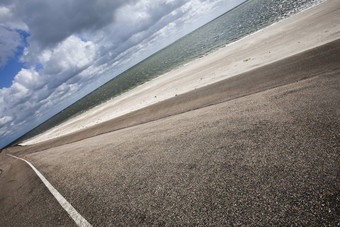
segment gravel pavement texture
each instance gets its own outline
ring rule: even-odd
[[[76,226],[63,209],[51,194],[42,182],[29,166],[22,161],[9,157],[3,151],[0,155],[0,222],[0,226],[6,227],[7,226]]]

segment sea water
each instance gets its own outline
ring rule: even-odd
[[[257,31],[282,19],[288,17],[312,6],[319,4],[323,0],[249,0],[187,35],[160,51],[124,72],[59,113],[25,135],[15,142],[18,143],[43,132],[61,123],[119,95],[135,87],[187,63],[193,60],[201,57],[219,48]]]

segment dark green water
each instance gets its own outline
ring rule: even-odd
[[[280,20],[318,3],[320,0],[250,0],[246,2],[212,21],[160,51],[126,71],[59,113],[14,142],[18,143],[41,133],[61,123],[119,95],[135,87],[161,75],[192,60],[203,56],[225,45],[233,42]]]

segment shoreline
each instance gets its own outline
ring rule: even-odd
[[[59,125],[37,136],[23,142],[19,145],[30,145],[53,139],[83,130],[143,108],[187,92],[195,90],[240,74],[297,54],[335,40],[339,38],[340,25],[340,20],[336,18],[337,13],[332,9],[336,8],[339,10],[339,4],[334,1],[329,0],[282,20],[223,47],[201,58],[196,59],[180,67],[160,76],[86,112]]]
[[[6,149],[6,152],[16,156],[20,155],[24,155],[57,149],[68,151],[66,147],[76,143],[86,145],[88,140],[95,140],[107,134],[124,132],[123,131],[136,129],[157,122],[161,122],[198,111],[203,111],[207,108],[220,105],[234,102],[240,99],[247,99],[262,93],[289,86],[293,86],[298,83],[305,83],[316,78],[327,80],[329,76],[339,75],[340,67],[338,63],[340,60],[340,39],[284,59],[221,81],[169,99],[149,106],[80,131],[63,136],[27,146],[17,146]],[[178,130],[183,126],[179,125]]]

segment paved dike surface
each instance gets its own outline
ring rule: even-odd
[[[159,103],[72,135],[27,147],[15,147],[7,149],[1,155],[0,168],[4,170],[0,176],[0,221],[6,224],[16,223],[39,224],[50,220],[49,225],[63,224],[69,221],[58,204],[53,202],[26,164],[4,156],[5,152],[17,155],[25,155],[84,217],[95,226],[197,225],[201,226],[214,225],[329,225],[334,226],[339,224],[340,182],[339,175],[340,123],[340,39],[330,43],[220,82]],[[21,188],[27,188],[29,196],[24,196],[19,192],[14,195],[10,193],[15,188]],[[36,215],[42,210],[48,206],[55,207],[44,215]],[[17,175],[16,186],[11,185],[10,178]],[[24,214],[19,215],[19,209],[12,211],[18,205]]]
[[[51,194],[42,182],[30,167],[25,162],[9,157],[3,151],[0,155],[0,225],[5,227],[8,226],[76,226],[65,211],[61,207],[55,198]]]

